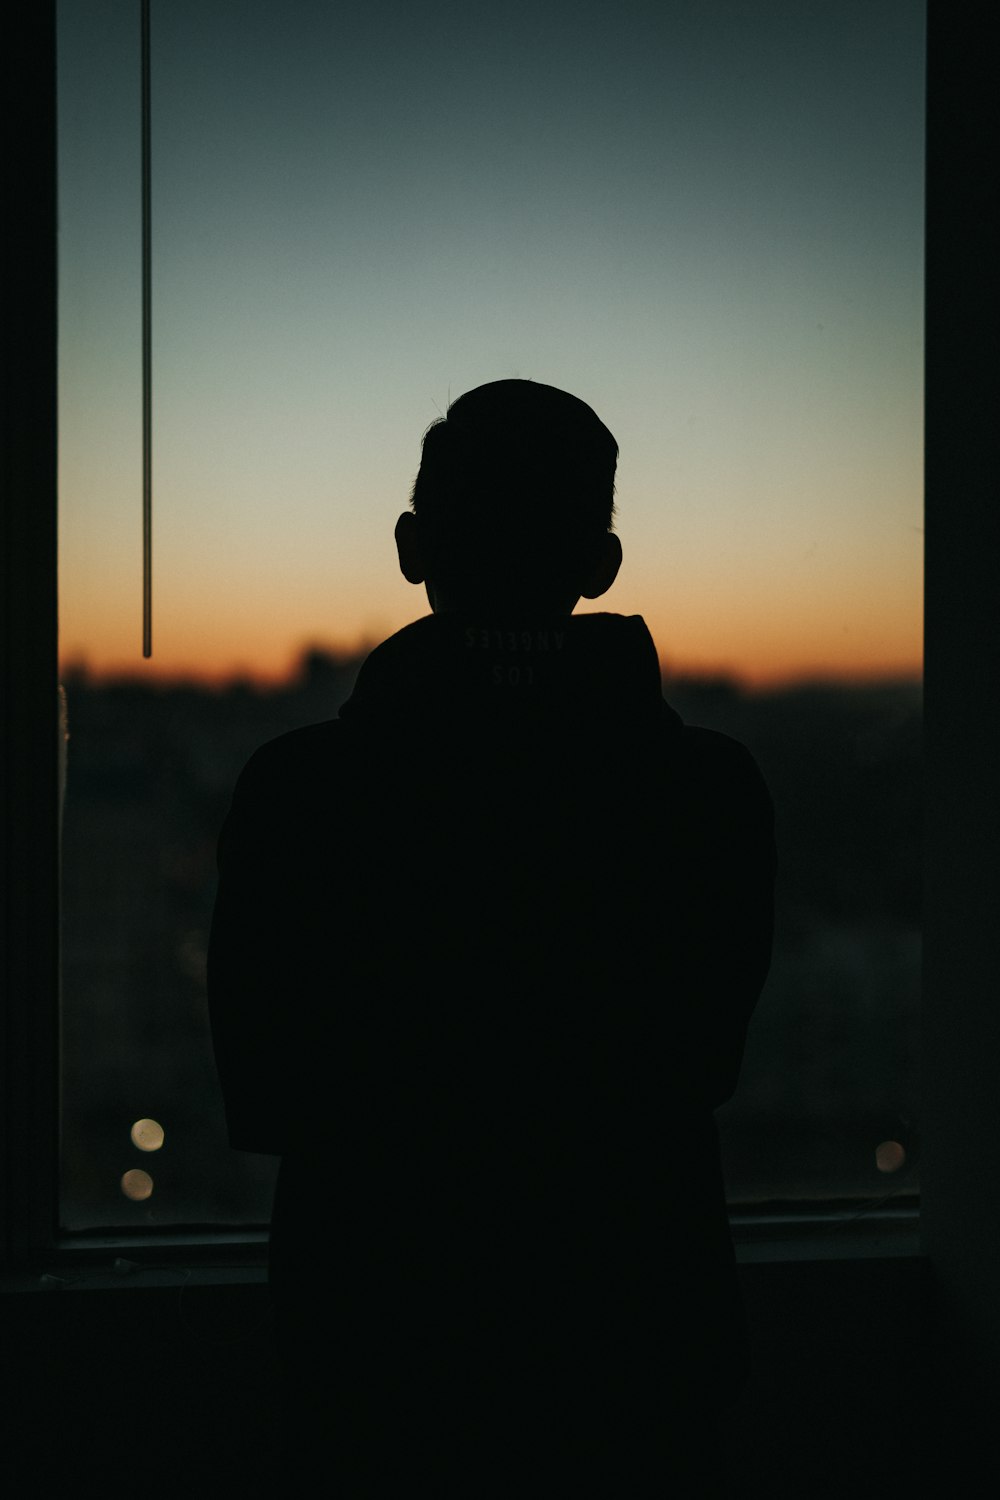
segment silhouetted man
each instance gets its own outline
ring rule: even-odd
[[[617,444],[588,405],[552,387],[510,379],[462,395],[426,433],[411,505],[395,528],[400,565],[408,581],[425,584],[432,611],[373,650],[339,719],[286,735],[259,750],[242,773],[220,843],[220,881],[209,960],[212,1022],[233,1147],[282,1155],[272,1223],[271,1278],[289,1390],[290,1449],[343,1495],[547,1496],[713,1494],[711,1419],[743,1382],[746,1355],[712,1111],[734,1092],[749,1018],[769,966],[774,862],[770,799],[749,753],[724,735],[687,727],[662,699],[656,649],[641,618],[571,612],[612,586],[622,555],[612,524]]]

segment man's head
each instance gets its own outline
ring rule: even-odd
[[[421,462],[408,511],[397,522],[396,537],[401,569],[411,583],[425,583],[432,609],[569,614],[581,595],[594,599],[611,587],[621,561],[621,546],[611,530],[614,512],[614,480],[618,449],[615,439],[587,404],[555,387],[514,379],[485,384],[458,398],[424,436]]]

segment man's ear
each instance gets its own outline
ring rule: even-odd
[[[609,532],[603,536],[600,551],[585,575],[580,590],[582,597],[589,599],[598,598],[609,590],[617,577],[622,561],[622,548],[620,540],[616,534]]]
[[[412,584],[419,584],[425,581],[425,570],[420,545],[418,520],[414,513],[408,511],[401,514],[397,521],[394,533],[400,569],[405,579]]]

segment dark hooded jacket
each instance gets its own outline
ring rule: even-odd
[[[220,881],[209,955],[210,1017],[233,1147],[283,1155],[271,1246],[277,1284],[290,1285],[317,1247],[337,1242],[360,1276],[381,1276],[448,1318],[490,1302],[504,1327],[521,1327],[516,1310],[531,1307],[530,1327],[542,1328],[558,1303],[562,1328],[598,1304],[610,1341],[628,1324],[632,1362],[654,1361],[671,1390],[723,1390],[738,1385],[743,1366],[739,1311],[713,1113],[735,1090],[748,1022],[770,963],[774,858],[771,800],[749,752],[722,734],[686,726],[662,698],[657,653],[642,619],[596,614],[498,627],[450,615],[421,618],[371,652],[338,719],[291,733],[259,749],[241,775],[220,843]],[[345,1225],[367,1225],[367,1248],[349,1247]],[[391,1266],[371,1249],[380,1234],[395,1246]]]

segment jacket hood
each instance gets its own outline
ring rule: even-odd
[[[398,717],[401,712],[417,717],[541,721],[548,719],[671,721],[680,729],[681,719],[662,699],[659,661],[651,635],[641,617],[602,613],[515,622],[482,622],[457,614],[428,615],[403,628],[378,646],[363,663],[352,695],[340,710],[340,717],[356,722]]]

